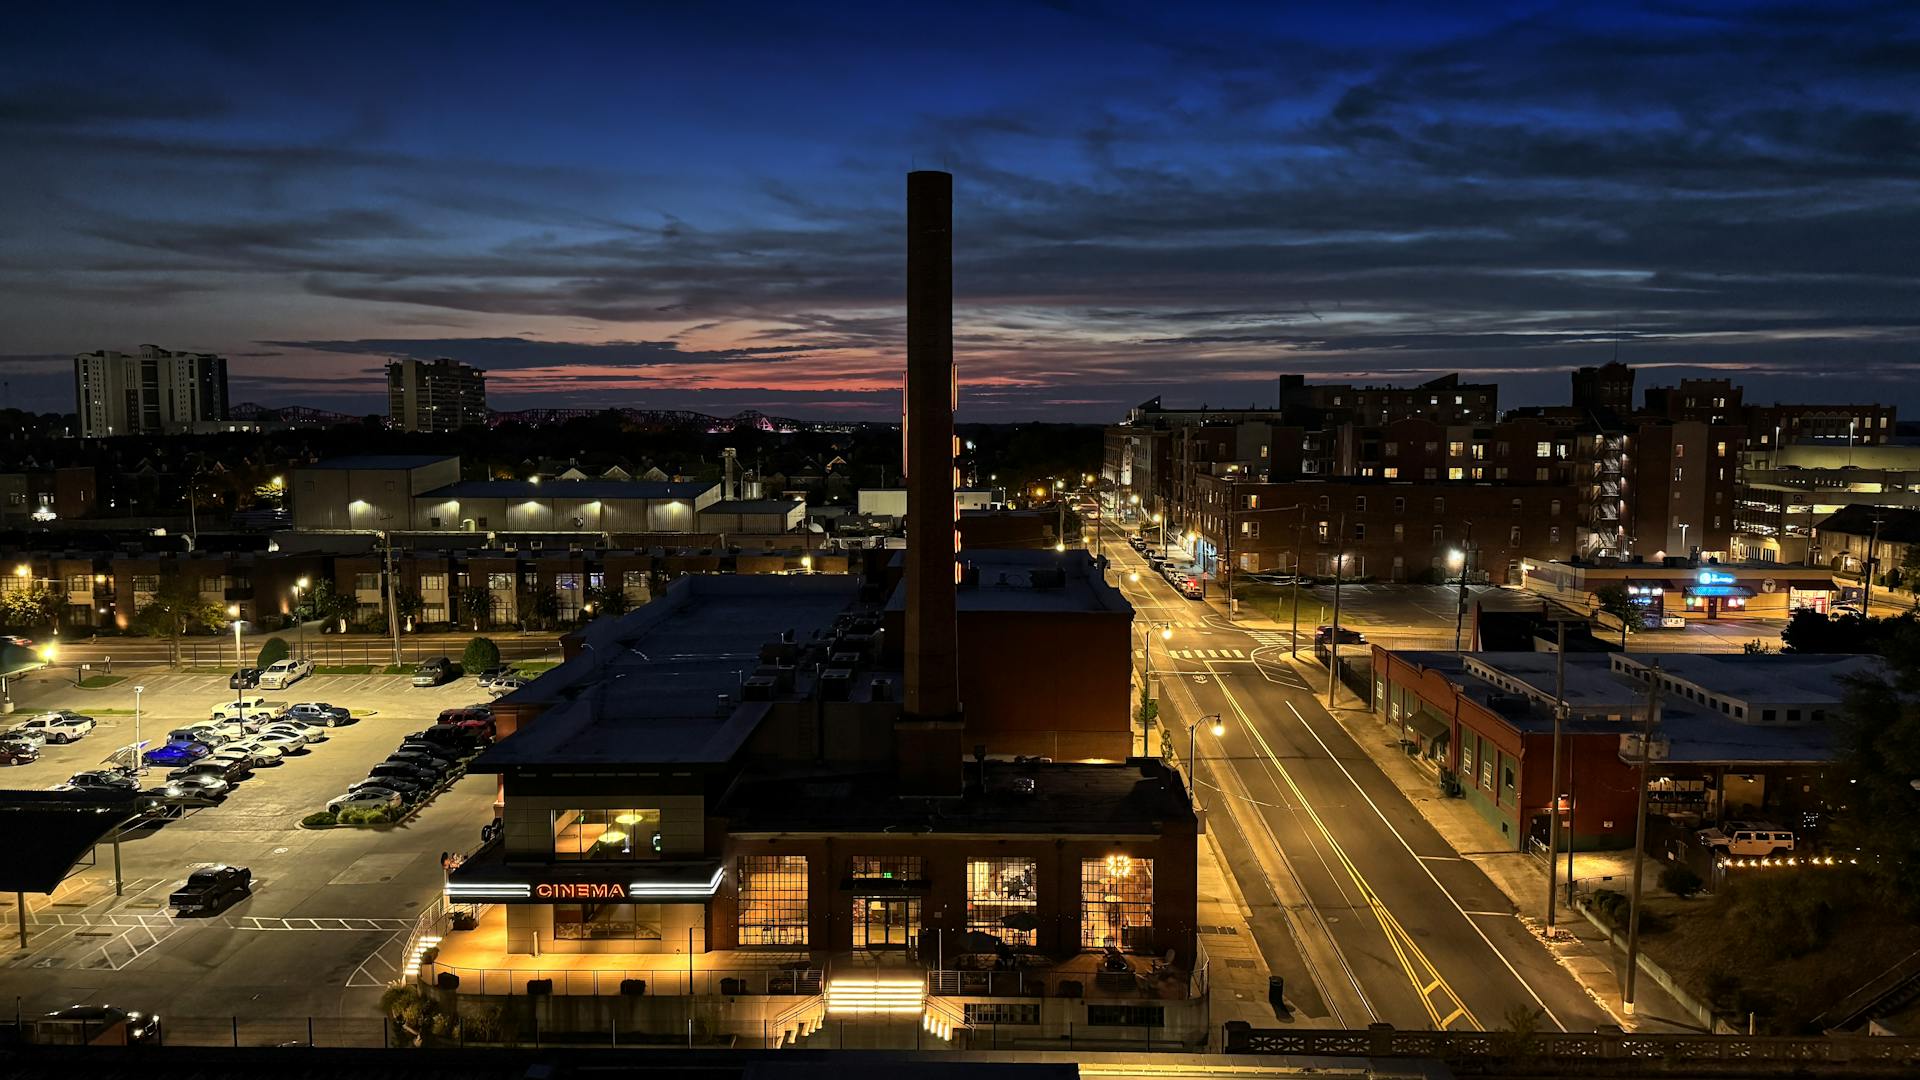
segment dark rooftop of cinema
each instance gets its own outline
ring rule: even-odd
[[[719,809],[733,832],[886,832],[906,834],[960,831],[1053,834],[1161,833],[1161,823],[1190,817],[1187,791],[1178,776],[1155,760],[1134,759],[1130,767],[1093,763],[984,762],[985,788],[979,784],[981,762],[967,763],[965,795],[955,800],[898,795],[892,776],[865,772],[835,776],[768,770],[746,774],[727,794]]]
[[[761,648],[790,630],[798,642],[829,629],[860,595],[860,581],[840,575],[766,576],[695,575],[680,579],[658,600],[621,617],[589,625],[580,654],[500,700],[504,703],[551,703],[538,722],[491,747],[472,763],[475,772],[498,772],[521,766],[585,765],[645,762],[726,762],[753,731],[766,711],[765,702],[738,702],[741,679],[759,665]],[[731,695],[736,704],[724,709],[717,706],[721,695]]]

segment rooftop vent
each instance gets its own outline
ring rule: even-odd
[[[871,700],[875,702],[890,702],[894,700],[894,684],[891,678],[875,678],[871,684]]]
[[[732,695],[725,693],[718,693],[716,697],[716,716],[723,717],[730,715],[733,709]]]

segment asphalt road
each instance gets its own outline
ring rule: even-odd
[[[1547,1028],[1581,1031],[1614,1022],[1516,917],[1509,902],[1479,869],[1446,844],[1322,706],[1325,672],[1319,665],[1288,663],[1285,633],[1249,632],[1231,624],[1210,604],[1183,599],[1123,544],[1108,544],[1117,580],[1144,622],[1174,622],[1172,639],[1149,634],[1162,721],[1171,732],[1217,713],[1226,731],[1215,739],[1206,720],[1197,728],[1198,792],[1215,823],[1225,814],[1246,839],[1283,911],[1314,986],[1289,992],[1307,1018],[1351,1029],[1382,1021],[1404,1029],[1496,1030],[1515,1008],[1538,1009]],[[1260,884],[1242,880],[1242,891],[1254,895]]]

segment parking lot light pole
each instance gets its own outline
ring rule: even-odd
[[[304,621],[301,616],[300,605],[302,593],[309,588],[310,578],[302,577],[293,585],[294,603],[293,615],[298,629],[298,645],[301,657],[305,659],[306,655],[304,644]]]
[[[1163,641],[1169,641],[1173,633],[1172,623],[1166,622],[1154,623],[1150,622],[1142,627],[1145,661],[1145,673],[1144,677],[1145,703],[1152,703],[1152,631],[1157,628],[1160,632]],[[1150,756],[1149,747],[1150,719],[1143,716],[1142,725],[1142,757]]]
[[[145,773],[146,766],[144,755],[140,750],[142,713],[141,697],[144,691],[144,685],[137,685],[133,688],[135,696],[134,743],[136,754],[134,765],[136,776]]]
[[[232,622],[235,646],[235,677],[234,681],[236,693],[235,705],[237,711],[241,706],[242,680],[238,677],[244,666],[242,660],[242,623],[240,619],[240,609],[236,603],[228,606],[228,614]]]

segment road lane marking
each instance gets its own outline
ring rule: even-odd
[[[1289,700],[1286,705],[1321,746],[1327,755],[1407,852],[1415,857],[1415,862],[1480,938],[1506,969],[1527,991],[1545,1015],[1563,1032],[1568,1030],[1535,990],[1477,924],[1467,917],[1464,909],[1413,850],[1411,846],[1326,744],[1313,727]]]
[[[1446,1030],[1449,1024],[1464,1016],[1474,1030],[1486,1030],[1393,914],[1348,855],[1312,805],[1257,726],[1223,682],[1220,690],[1293,794],[1298,803],[1353,882],[1373,914],[1410,983],[1437,1029]],[[1453,1007],[1444,1020],[1431,995],[1435,990],[1445,991],[1445,1003]],[[1323,747],[1331,758],[1331,750]]]

